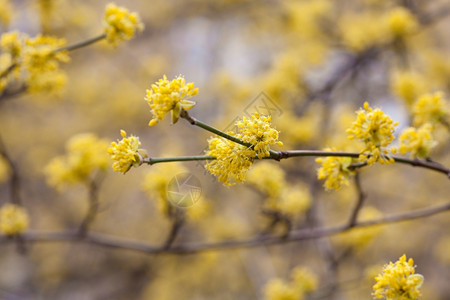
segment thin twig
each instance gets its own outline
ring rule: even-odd
[[[361,184],[360,180],[360,176],[358,172],[355,173],[354,179],[355,185],[357,190],[358,196],[357,202],[350,216],[348,223],[348,227],[351,228],[355,226],[358,216],[359,213],[363,205],[365,198],[365,194],[363,193]]]
[[[91,180],[88,185],[89,187],[89,208],[87,213],[79,228],[78,233],[80,237],[85,237],[88,231],[89,227],[93,222],[97,216],[99,207],[99,201],[98,197],[99,187],[99,182],[96,182],[96,180]]]
[[[162,249],[167,251],[172,245],[178,235],[179,232],[184,223],[184,219],[180,212],[176,212],[173,219],[171,228],[168,236],[165,242],[161,248]]]
[[[75,231],[47,232],[30,232],[23,235],[23,240],[29,243],[62,242],[83,242],[108,248],[125,249],[150,254],[193,254],[208,251],[216,251],[229,249],[250,248],[265,245],[280,244],[304,240],[309,240],[338,234],[349,230],[348,224],[334,226],[304,229],[291,232],[286,238],[275,236],[257,236],[253,238],[242,240],[236,240],[212,243],[200,243],[184,244],[166,249],[138,241],[92,232],[87,233],[85,239],[79,239],[79,234]],[[413,211],[395,214],[381,218],[367,221],[356,222],[353,228],[362,228],[377,225],[383,225],[427,217],[450,210],[450,201],[448,203]],[[0,236],[0,244],[11,242],[11,237]]]
[[[18,168],[7,152],[6,147],[4,143],[2,138],[0,136],[0,156],[1,156],[5,159],[9,166],[10,172],[10,199],[11,203],[18,205],[21,205],[20,191],[21,187],[21,182],[19,174]]]

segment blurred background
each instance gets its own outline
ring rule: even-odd
[[[423,94],[442,90],[447,100],[450,86],[449,36],[450,4],[448,0],[427,1],[421,0],[323,0],[307,1],[188,0],[116,1],[115,3],[139,14],[146,30],[114,48],[103,41],[70,53],[71,61],[61,66],[67,76],[66,87],[51,93],[22,93],[0,100],[0,131],[3,144],[19,175],[22,204],[30,215],[30,231],[77,229],[89,207],[89,188],[83,183],[56,189],[50,185],[44,171],[51,160],[66,153],[66,142],[77,133],[92,133],[110,143],[120,137],[120,129],[138,136],[150,157],[202,155],[211,134],[182,120],[172,126],[168,120],[149,128],[150,108],[144,99],[146,90],[165,74],[170,80],[181,74],[199,89],[191,115],[220,129],[232,130],[235,121],[256,111],[272,115],[272,124],[279,131],[284,150],[335,148],[339,150],[360,151],[360,144],[347,139],[346,130],[355,119],[355,112],[367,101],[400,122],[395,135],[412,124],[412,102]],[[27,253],[21,254],[15,243],[0,243],[0,299],[285,299],[268,297],[267,284],[276,277],[288,283],[294,267],[306,268],[317,278],[316,287],[304,299],[370,299],[375,276],[386,262],[397,260],[403,254],[414,259],[418,273],[424,275],[423,299],[449,299],[450,257],[449,215],[445,213],[428,218],[356,230],[331,237],[272,245],[213,250],[185,255],[141,253],[129,250],[104,248],[86,243],[49,242],[27,244]],[[247,239],[262,233],[277,235],[293,230],[346,223],[359,194],[353,183],[337,191],[325,191],[317,177],[318,165],[311,156],[275,162],[255,162],[246,183],[226,187],[205,171],[204,163],[163,164],[134,168],[125,175],[113,172],[109,166],[99,185],[99,212],[90,230],[156,245],[164,245],[175,220],[183,220],[173,245]],[[449,200],[449,182],[447,176],[428,170],[396,164],[364,167],[359,174],[366,199],[359,219],[370,219],[444,203]],[[17,30],[32,36],[42,33],[65,38],[70,45],[102,33],[104,8],[109,1],[19,0],[0,7],[1,33]],[[170,180],[182,173],[193,175],[200,201],[187,208],[172,206],[165,195]],[[430,156],[436,161],[450,167],[449,125],[437,124],[434,135],[438,143]],[[11,201],[11,178],[6,174],[0,184],[0,205]],[[269,174],[280,190],[274,196],[260,179]]]

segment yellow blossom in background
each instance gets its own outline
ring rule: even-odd
[[[444,94],[441,92],[434,92],[436,93],[424,94],[414,103],[412,111],[413,113],[413,122],[416,127],[426,123],[436,124],[442,121],[449,111],[448,104],[444,99]]]
[[[284,215],[292,218],[306,212],[309,208],[311,204],[311,196],[308,188],[300,184],[293,186],[289,186],[284,189],[282,194],[280,195],[278,199],[268,199],[270,208],[280,212]]]
[[[11,16],[13,15],[13,6],[10,0],[0,0],[0,25],[4,27],[7,27],[9,24],[11,20]]]
[[[233,185],[237,182],[241,182],[245,181],[247,171],[251,166],[256,155],[255,151],[244,146],[221,137],[217,138],[212,138],[208,140],[209,145],[209,149],[206,154],[207,155],[215,157],[217,159],[208,161],[205,166],[207,170],[218,178],[218,180],[222,182],[226,185]]]
[[[265,300],[299,300],[303,299],[295,287],[288,283],[287,283],[281,279],[273,279],[267,283],[265,287]]]
[[[328,157],[321,157],[316,159],[316,162],[323,164],[318,170],[318,179],[321,180],[325,179],[324,186],[326,190],[331,190],[333,189],[338,190],[344,185],[349,185],[349,180],[350,176],[354,175],[354,171],[348,168],[352,163],[352,157],[337,157],[332,156]],[[326,148],[325,151],[335,151],[335,149]]]
[[[364,228],[353,228],[349,231],[338,235],[336,238],[339,244],[344,245],[348,247],[352,247],[356,249],[363,249],[371,243],[374,239],[377,236],[381,233],[382,227],[380,226],[371,226]],[[377,219],[382,217],[384,215],[379,210],[372,206],[365,206],[360,210],[357,221],[367,221]]]
[[[421,294],[419,289],[422,285],[424,280],[423,276],[419,274],[415,274],[415,268],[413,259],[411,258],[407,261],[406,255],[403,255],[399,260],[394,263],[391,262],[385,266],[381,274],[380,274],[374,279],[378,282],[373,287],[374,292],[373,295],[375,299],[398,300],[415,300],[420,298]]]
[[[316,290],[318,286],[318,280],[319,282],[317,275],[315,274],[309,269],[305,267],[301,266],[297,266],[292,270],[291,275],[292,280],[294,286],[302,291],[302,293],[309,293]]]
[[[271,127],[271,116],[261,116],[257,113],[255,113],[251,116],[251,120],[244,117],[242,121],[239,121],[235,124],[238,126],[241,137],[240,138],[241,140],[254,146],[253,148],[256,152],[256,154],[259,159],[270,156],[269,149],[270,151],[270,146],[275,144],[282,147],[283,143],[278,140],[278,131]]]
[[[437,143],[433,138],[432,133],[433,127],[430,123],[425,123],[419,128],[415,128],[411,127],[404,129],[400,135],[399,139],[400,141],[399,152],[403,154],[410,153],[411,158],[419,157],[417,158],[426,158],[430,155],[431,150]]]
[[[7,53],[10,55],[12,60],[15,61],[21,54],[23,46],[23,42],[22,35],[17,31],[13,31],[11,32],[7,32],[2,34],[0,40],[0,47],[2,54]]]
[[[380,16],[376,14],[362,13],[350,13],[343,16],[338,25],[342,40],[346,45],[347,47],[356,52],[360,52],[383,43],[389,40],[389,33],[385,25],[380,24]]]
[[[347,136],[350,140],[355,138],[365,143],[365,148],[361,151],[360,160],[365,161],[370,165],[376,162],[385,163],[393,162],[392,158],[387,157],[388,152],[385,148],[391,143],[394,138],[393,134],[398,122],[394,123],[391,118],[379,109],[372,109],[366,101],[364,104],[364,109],[357,110],[357,119],[353,122],[351,127],[346,131],[351,135]]]
[[[106,38],[108,42],[115,46],[120,42],[126,40],[130,40],[134,36],[137,31],[141,31],[144,29],[144,25],[141,22],[137,13],[131,13],[125,8],[119,7],[112,3],[109,3],[105,9],[105,15],[104,17]]]
[[[165,75],[159,81],[152,85],[151,89],[146,91],[146,99],[151,109],[153,119],[149,122],[149,126],[154,126],[160,121],[164,119],[165,115],[170,111],[172,116],[172,123],[176,123],[182,110],[188,110],[194,107],[195,102],[187,100],[198,93],[198,88],[194,88],[194,83],[186,83],[184,77],[180,76],[177,77],[170,82]]]
[[[138,148],[141,144],[138,137],[131,135],[130,137],[126,137],[127,133],[123,130],[120,131],[122,138],[120,141],[111,143],[111,147],[106,150],[114,161],[112,167],[115,172],[121,172],[125,174],[132,166],[137,167],[141,165],[143,161],[143,158],[147,158],[147,154],[145,150]]]
[[[391,9],[386,13],[384,22],[385,22],[389,31],[394,38],[403,38],[415,32],[418,28],[418,21],[414,15],[412,14],[410,10],[404,7],[396,7]]]
[[[180,162],[175,162],[175,163],[156,165],[145,175],[142,185],[142,188],[151,199],[157,199],[157,206],[159,211],[166,216],[170,216],[173,208],[169,202],[168,191],[169,184],[174,177],[182,173],[188,172],[187,170]],[[191,211],[193,219],[195,219],[194,215],[200,212]]]
[[[21,207],[17,205],[13,204],[4,204],[0,210],[0,232],[5,235],[15,235],[23,233],[28,227],[29,220],[28,219],[28,215],[26,211]]]
[[[192,205],[187,207],[186,210],[186,216],[189,221],[199,221],[203,219],[211,213],[211,206],[209,202],[205,199],[203,197],[199,197],[198,201]]]
[[[278,198],[282,193],[286,185],[285,174],[283,170],[279,165],[269,161],[262,161],[254,165],[251,170],[249,170],[248,174],[248,178],[247,182],[253,185],[268,196],[270,198]]]
[[[0,184],[4,182],[8,179],[9,175],[9,170],[10,172],[9,166],[6,160],[1,156],[0,157]]]
[[[61,39],[52,36],[38,35],[35,37],[26,39],[25,43],[23,63],[26,69],[30,72],[40,72],[53,71],[58,68],[59,62],[68,62],[70,59],[67,51],[55,51],[57,50],[65,45],[66,43],[65,39]]]
[[[394,94],[405,102],[408,106],[412,106],[419,96],[425,92],[427,88],[427,84],[425,79],[422,75],[417,72],[409,71],[398,71],[393,74],[391,81],[391,86]]]
[[[100,139],[95,135],[91,133],[85,133],[73,136],[66,144],[66,154],[55,158],[49,162],[44,171],[47,175],[49,184],[59,189],[60,189],[67,185],[88,181],[90,179],[94,176],[96,171],[105,171],[109,163],[108,159],[107,150],[108,144],[106,140]]]

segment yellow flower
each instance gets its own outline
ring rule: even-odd
[[[14,60],[20,56],[22,48],[23,48],[23,42],[20,33],[17,31],[13,31],[11,32],[7,32],[1,35],[0,43],[0,47],[3,53],[7,53],[11,55],[12,59],[13,60]]]
[[[137,13],[131,13],[125,8],[119,7],[112,3],[110,3],[106,6],[104,19],[106,38],[108,42],[115,46],[119,42],[126,40],[130,40],[134,36],[137,31],[141,31],[144,29],[144,25],[140,21],[139,17]]]
[[[127,138],[125,130],[121,130],[122,140],[118,141],[118,143],[112,142],[110,148],[108,148],[108,152],[113,160],[115,161],[113,164],[113,170],[116,172],[121,172],[125,174],[131,167],[138,167],[143,163],[143,159],[147,157],[147,154],[145,150],[138,148],[141,144],[138,137],[132,135]]]
[[[370,165],[376,162],[385,163],[393,162],[392,158],[387,157],[388,151],[384,149],[386,147],[391,143],[394,138],[393,134],[398,122],[394,123],[391,118],[379,109],[372,109],[366,101],[364,104],[364,109],[357,110],[357,117],[356,121],[352,123],[352,127],[346,130],[350,134],[347,138],[351,139],[355,138],[360,140],[365,143],[365,148],[361,151],[360,160],[365,161]]]
[[[394,38],[399,38],[407,36],[413,33],[417,30],[419,24],[417,20],[410,10],[404,7],[397,7],[390,10],[385,16],[385,22],[389,31]]]
[[[313,291],[317,289],[318,284],[318,280],[317,275],[310,271],[307,267],[298,266],[293,269],[291,273],[291,277],[295,286],[303,292],[301,293],[308,293]]]
[[[352,157],[335,157],[331,156],[329,157],[321,158],[317,158],[315,162],[322,163],[322,166],[318,170],[318,179],[320,180],[325,179],[324,186],[327,191],[333,189],[338,190],[344,185],[349,185],[349,180],[350,176],[354,175],[354,171],[353,171],[348,168],[352,163]],[[325,151],[335,151],[335,149],[325,149]]]
[[[406,255],[403,255],[399,260],[394,263],[391,262],[385,266],[382,273],[378,275],[375,279],[377,282],[373,287],[374,292],[373,295],[375,299],[380,299],[384,298],[387,300],[417,300],[421,295],[419,289],[423,283],[424,277],[419,274],[415,274],[415,269],[414,262],[412,258],[406,261]]]
[[[172,120],[173,124],[177,122],[182,110],[188,110],[194,107],[195,102],[187,100],[198,93],[198,88],[194,88],[194,83],[186,83],[184,77],[180,76],[177,77],[171,81],[168,81],[165,75],[159,81],[152,85],[152,89],[146,91],[146,99],[151,109],[153,119],[149,122],[149,126],[153,126],[163,119],[166,114],[171,110]]]
[[[24,64],[26,69],[30,72],[40,72],[53,71],[57,69],[60,62],[68,62],[70,59],[67,51],[54,51],[62,47],[67,43],[64,39],[61,39],[50,36],[38,35],[34,38],[27,38],[25,42],[24,55]]]
[[[105,170],[108,165],[108,157],[106,153],[108,145],[106,141],[97,137],[96,135],[89,133],[74,135],[66,144],[66,149],[67,153],[63,156],[56,157],[47,165],[44,171],[48,178],[49,183],[59,189],[68,184],[73,184],[88,181],[96,170]]]
[[[418,97],[418,96],[426,91],[427,86],[424,77],[420,74],[415,72],[407,71],[397,71],[392,78],[392,89],[394,94],[405,102],[410,107]]]
[[[271,127],[271,116],[261,116],[257,113],[255,113],[251,116],[251,120],[244,117],[242,121],[239,121],[235,124],[238,126],[241,137],[240,138],[241,140],[254,146],[253,148],[256,152],[259,159],[270,156],[269,149],[270,151],[270,145],[278,144],[277,145],[281,146],[284,144],[280,141],[278,141],[278,131]]]
[[[270,198],[278,198],[282,193],[286,185],[285,174],[283,170],[279,165],[272,162],[266,161],[261,161],[254,166],[248,173],[248,182],[253,185],[264,193]]]
[[[414,103],[413,108],[413,115],[414,119],[413,122],[415,126],[419,126],[425,123],[429,123],[433,124],[441,122],[448,113],[448,104],[443,98],[444,94],[441,92],[436,92],[432,94],[424,94]]]
[[[28,216],[25,210],[21,207],[17,205],[13,204],[5,204],[0,210],[0,232],[5,235],[17,235],[23,233],[28,227],[29,219],[28,221]]]
[[[265,289],[265,299],[270,300],[299,300],[303,298],[301,294],[295,289],[295,287],[290,284],[285,282],[281,279],[273,279],[266,284]]]
[[[13,7],[10,0],[0,0],[0,8],[1,6],[0,13],[0,25],[6,27],[10,22],[13,10]]]
[[[399,138],[400,141],[399,152],[403,154],[410,152],[411,154],[411,158],[419,157],[420,158],[424,158],[428,157],[432,148],[438,143],[433,139],[432,132],[433,128],[431,124],[425,122],[420,128],[416,128],[410,127],[403,130]]]
[[[208,140],[209,146],[209,151],[205,154],[216,158],[215,160],[211,160],[206,163],[206,169],[212,174],[219,178],[217,179],[227,185],[233,185],[237,182],[242,182],[245,180],[247,171],[251,166],[256,155],[255,151],[244,146],[221,137],[217,138],[212,138]]]

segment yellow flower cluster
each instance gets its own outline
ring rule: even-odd
[[[400,153],[404,154],[409,152],[412,158],[418,157],[419,158],[426,158],[430,155],[431,150],[437,143],[433,138],[432,134],[433,128],[431,124],[425,123],[419,128],[410,127],[403,130],[399,137],[400,145],[398,149]]]
[[[350,139],[358,139],[365,143],[365,148],[361,151],[360,160],[365,161],[370,165],[376,162],[385,163],[393,162],[392,158],[387,157],[388,152],[385,148],[391,143],[394,138],[393,134],[398,122],[394,123],[391,118],[379,109],[372,109],[366,101],[364,104],[364,109],[357,110],[357,119],[347,131],[350,135],[347,137]]]
[[[422,75],[416,72],[408,71],[399,71],[394,73],[391,80],[392,82],[392,89],[394,94],[405,102],[410,107],[418,97],[425,92],[427,88],[426,84],[425,79]]]
[[[417,30],[419,24],[415,16],[411,12],[410,10],[404,7],[396,7],[387,12],[385,16],[385,22],[387,26],[389,33],[395,38],[402,38],[407,36],[413,33]]]
[[[21,207],[17,205],[13,204],[5,204],[0,210],[0,232],[5,235],[10,235],[8,236],[17,235],[23,233],[28,227],[29,221],[27,212]]]
[[[373,295],[375,299],[398,300],[415,300],[419,298],[421,294],[419,289],[423,283],[424,277],[419,274],[415,274],[415,269],[414,262],[412,258],[406,261],[406,255],[403,255],[399,260],[394,263],[391,262],[385,266],[382,273],[378,275],[375,279],[377,282],[373,287],[374,292]]]
[[[305,298],[305,294],[309,293],[317,289],[318,281],[317,276],[308,269],[304,267],[297,266],[292,270],[291,275],[291,281],[286,281],[279,278],[273,279],[266,284],[265,289],[265,299],[270,300],[301,300]]]
[[[147,154],[145,150],[138,148],[141,144],[138,137],[131,135],[130,137],[126,137],[127,133],[123,130],[120,131],[122,138],[120,141],[111,143],[111,147],[106,150],[110,155],[113,160],[115,161],[112,166],[115,172],[121,172],[125,174],[132,166],[137,167],[141,165],[143,161],[143,158],[147,158]]]
[[[331,156],[329,157],[322,158],[317,158],[316,162],[323,164],[318,170],[318,179],[321,180],[325,179],[324,186],[326,190],[331,190],[333,189],[338,190],[344,185],[349,185],[349,180],[350,176],[354,175],[354,171],[353,171],[348,168],[352,163],[352,157],[335,157]],[[329,149],[329,148],[324,151],[335,151],[335,149]]]
[[[241,140],[254,146],[253,148],[256,152],[257,157],[260,159],[270,156],[269,150],[271,145],[277,144],[277,145],[281,146],[284,144],[280,141],[278,141],[278,131],[271,127],[271,116],[260,116],[259,113],[254,113],[251,117],[251,119],[248,119],[244,116],[242,121],[238,121],[236,124],[239,130],[241,136],[239,137]]]
[[[383,14],[375,13],[358,12],[357,14],[348,14],[344,16],[339,25],[342,38],[345,43],[353,50],[360,52],[375,46],[381,45],[400,38],[404,39],[412,34],[417,30],[419,22],[409,10],[403,7],[396,7]]]
[[[208,140],[209,146],[209,151],[205,154],[207,155],[215,157],[216,159],[207,162],[205,167],[210,173],[219,178],[217,179],[227,185],[233,185],[237,182],[243,182],[246,178],[246,173],[251,166],[256,155],[255,151],[242,145],[221,137],[217,138],[212,138]]]
[[[106,34],[106,38],[108,42],[115,46],[120,42],[126,40],[130,40],[134,36],[137,31],[141,31],[144,29],[144,25],[140,21],[139,17],[137,13],[131,13],[125,8],[119,7],[112,3],[110,3],[106,6],[104,19],[105,25],[104,30]]]
[[[435,124],[441,122],[443,119],[449,112],[448,103],[443,99],[444,95],[442,92],[434,92],[436,93],[424,94],[414,103],[412,111],[413,113],[413,122],[415,126],[419,126],[428,123]]]
[[[49,162],[44,171],[47,175],[49,184],[59,189],[60,189],[69,184],[73,184],[85,182],[91,178],[96,171],[101,171],[106,170],[108,163],[108,156],[106,152],[107,150],[108,144],[106,140],[100,139],[92,133],[76,134],[67,142],[66,147],[67,152],[64,156],[60,156],[55,158]]]
[[[13,7],[10,0],[0,0],[0,8],[1,6],[0,15],[0,25],[4,26],[4,27],[8,26],[10,22],[13,9]]]
[[[156,199],[158,204],[158,210],[166,216],[170,216],[173,212],[173,208],[169,202],[168,191],[168,187],[171,180],[177,175],[181,173],[187,172],[187,170],[181,163],[175,162],[175,163],[156,165],[155,168],[148,172],[143,181],[142,186],[143,189],[149,197],[149,198]]]
[[[59,69],[59,63],[69,61],[69,57],[66,51],[59,51],[58,49],[65,45],[65,40],[54,37],[39,35],[31,39],[27,35],[16,32],[10,32],[2,35],[0,45],[1,50],[0,61],[2,66],[0,73],[4,75],[0,77],[0,91],[4,89],[13,79],[19,79],[22,75],[27,88],[30,92],[58,92],[66,84],[66,74]]]
[[[146,99],[151,109],[153,119],[149,122],[149,126],[155,126],[159,121],[163,120],[165,115],[170,111],[172,116],[172,123],[176,123],[178,120],[182,110],[188,110],[194,107],[195,102],[187,100],[198,93],[198,88],[194,88],[194,83],[186,83],[184,77],[180,76],[177,77],[170,82],[165,75],[159,81],[152,85],[152,89],[146,91]]]

